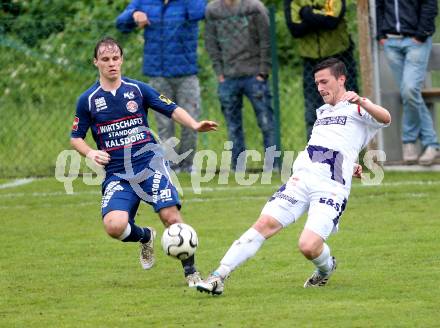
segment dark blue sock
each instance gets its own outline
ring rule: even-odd
[[[184,260],[181,261],[184,271],[185,276],[187,276],[190,274],[192,274],[197,271],[195,265],[195,259],[194,255],[193,255],[188,258]]]
[[[151,236],[151,231],[147,228],[143,228],[138,226],[133,223],[129,223],[131,227],[131,231],[129,236],[128,236],[123,240],[121,241],[126,242],[139,242],[144,243],[149,241]]]
[[[151,238],[151,230],[147,228],[141,228],[143,231],[143,235],[141,239],[139,240],[141,243],[145,243],[149,241]]]

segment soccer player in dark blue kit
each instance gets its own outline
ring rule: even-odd
[[[140,262],[144,269],[150,269],[155,261],[153,247],[155,232],[153,228],[140,227],[135,224],[135,217],[140,201],[143,200],[153,206],[165,226],[183,222],[180,212],[180,203],[176,189],[171,182],[168,172],[168,165],[161,148],[150,131],[147,119],[148,109],[152,109],[165,115],[182,125],[200,132],[217,130],[217,123],[212,121],[195,121],[187,112],[146,84],[142,82],[122,77],[121,68],[123,61],[123,50],[116,40],[108,37],[97,42],[94,53],[94,64],[99,72],[99,79],[78,98],[76,114],[71,134],[71,144],[80,154],[89,158],[98,165],[105,167],[106,175],[102,185],[102,214],[104,227],[108,235],[124,242],[141,242]],[[186,279],[189,287],[194,287],[200,280],[200,274],[196,269],[193,256],[182,261]],[[84,139],[89,128],[90,128],[98,150],[91,148]]]

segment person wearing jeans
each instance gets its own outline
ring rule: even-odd
[[[384,48],[384,52],[400,91],[403,107],[402,133],[403,153],[403,161],[408,164],[418,163],[422,165],[431,165],[440,154],[438,139],[434,126],[432,117],[422,97],[421,92],[432,46],[432,35],[435,30],[435,18],[437,14],[437,0],[397,2],[392,1],[378,0],[376,2],[378,41]],[[424,150],[419,158],[416,148],[416,143],[419,140]]]
[[[242,120],[243,95],[249,99],[254,109],[259,127],[262,131],[265,150],[270,147],[275,145],[275,132],[273,110],[271,103],[271,96],[268,83],[268,77],[271,64],[270,55],[269,18],[266,9],[260,0],[215,0],[208,3],[205,15],[205,44],[218,80],[218,94],[222,111],[227,124],[229,140],[233,141],[232,156],[232,168],[239,171],[244,170],[245,158],[239,156],[246,148]],[[240,163],[236,162],[240,158]]]
[[[257,120],[258,125],[262,132],[264,148],[267,149],[275,144],[273,112],[271,104],[271,96],[267,80],[259,79],[253,76],[248,77],[230,78],[220,83],[218,89],[222,112],[225,118],[228,128],[229,139],[234,141],[232,152],[232,166],[241,171],[244,167],[239,166],[245,163],[236,163],[239,156],[246,148],[242,120],[243,94],[249,99],[253,107]]]

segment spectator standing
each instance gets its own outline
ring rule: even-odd
[[[214,0],[208,4],[206,11],[206,29],[205,40],[206,48],[213,63],[213,67],[218,79],[218,94],[221,105],[221,109],[227,124],[229,140],[233,141],[232,156],[232,167],[239,171],[244,169],[244,163],[237,163],[239,155],[246,150],[242,120],[243,94],[249,99],[256,115],[258,125],[263,135],[263,142],[265,150],[270,147],[275,145],[274,122],[273,109],[271,103],[271,95],[268,82],[269,71],[271,66],[270,55],[269,19],[266,7],[258,0]]]
[[[435,18],[438,12],[437,0],[388,1],[382,0],[376,0],[377,32],[377,39],[384,48],[384,52],[400,90],[403,106],[402,138],[403,146],[403,159],[406,164],[413,164],[417,162],[423,165],[431,165],[440,154],[438,140],[431,115],[422,97],[421,92],[432,46],[432,36],[435,31]],[[419,139],[424,150],[420,158],[417,150],[416,143]]]
[[[313,73],[313,68],[321,61],[329,57],[337,58],[344,62],[347,69],[347,77],[346,86],[348,90],[358,92],[356,62],[354,58],[353,51],[354,46],[347,28],[347,24],[345,19],[346,5],[345,0],[336,0],[332,1],[326,0],[284,0],[284,5],[285,17],[288,28],[293,37],[298,39],[298,45],[299,53],[303,61],[303,90],[305,106],[305,120],[307,140],[310,139],[312,129],[317,117],[316,110],[325,103],[316,88]]]
[[[116,23],[117,28],[123,32],[130,32],[137,27],[144,29],[144,51],[143,74],[149,77],[149,84],[154,88],[167,97],[178,103],[187,110],[189,114],[197,120],[200,115],[200,89],[198,77],[197,55],[198,33],[198,22],[203,19],[206,5],[206,0],[133,0],[118,17]],[[197,134],[191,129],[184,126],[181,130],[180,146],[176,153],[185,154],[185,158],[172,168],[180,171],[190,172],[197,144]],[[154,112],[160,138],[165,141],[175,135],[175,123],[162,114]]]

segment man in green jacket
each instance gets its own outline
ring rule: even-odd
[[[347,68],[347,80],[346,84],[347,90],[358,92],[356,63],[353,54],[353,43],[348,32],[345,16],[346,7],[345,0],[284,0],[284,7],[286,22],[289,29],[293,37],[298,39],[299,44],[298,47],[300,55],[303,60],[303,88],[305,107],[305,119],[307,138],[310,139],[311,131],[316,119],[316,110],[323,105],[322,98],[317,91],[314,80],[313,73],[313,67],[319,62],[328,57],[334,57],[343,61]]]

